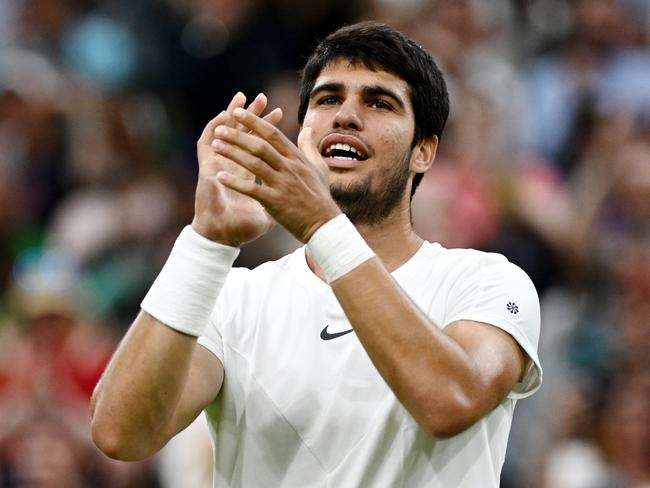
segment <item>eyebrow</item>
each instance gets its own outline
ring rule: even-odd
[[[404,101],[394,91],[379,85],[372,86],[365,86],[362,91],[364,96],[385,96],[389,98],[402,109],[405,109]],[[309,99],[312,100],[320,93],[325,92],[341,92],[345,91],[345,87],[343,83],[335,82],[327,83],[317,86],[311,91]]]
[[[376,86],[365,87],[363,91],[365,96],[385,96],[389,98],[395,102],[401,109],[405,109],[405,105],[400,96],[391,90],[381,86],[375,85]]]
[[[336,82],[332,82],[330,83],[326,83],[317,86],[313,88],[310,94],[309,99],[311,100],[316,97],[319,93],[326,92],[340,92],[344,91],[344,84]]]

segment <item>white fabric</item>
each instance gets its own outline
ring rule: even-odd
[[[200,235],[188,225],[181,232],[163,268],[141,303],[141,308],[161,322],[174,329],[193,336],[200,336],[207,325],[211,313],[214,308],[218,295],[239,252],[239,249],[214,242]]]
[[[213,352],[225,366],[225,380],[216,402],[207,410],[215,449],[214,486],[245,487],[499,487],[499,479],[516,399],[531,395],[541,384],[542,371],[536,354],[540,323],[538,298],[531,282],[524,273],[501,256],[470,250],[447,250],[436,244],[425,243],[414,257],[393,273],[393,277],[428,316],[441,328],[460,318],[490,323],[511,333],[532,359],[524,378],[498,407],[463,433],[446,440],[437,440],[421,430],[381,378],[353,332],[326,341],[319,336],[325,327],[330,336],[351,328],[330,287],[316,277],[306,265],[304,247],[278,261],[265,264],[254,270],[233,269],[219,298],[209,326],[199,342]]]
[[[346,215],[341,213],[317,229],[307,243],[308,252],[320,267],[328,283],[331,283],[354,269],[361,264],[375,256],[375,254]]]
[[[170,440],[161,450],[156,457],[157,472],[161,488],[177,488],[181,487],[202,488],[209,488],[213,486],[212,477],[213,472],[212,449],[205,413],[202,413],[187,427]]]

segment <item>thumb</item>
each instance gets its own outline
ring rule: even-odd
[[[303,127],[298,136],[298,140],[297,141],[299,149],[304,153],[308,161],[315,165],[323,165],[325,164],[313,138],[313,132],[311,127]]]

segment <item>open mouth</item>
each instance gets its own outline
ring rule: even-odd
[[[364,161],[369,157],[358,149],[348,144],[342,143],[335,143],[328,146],[324,149],[323,154],[326,157],[339,160],[350,161]]]

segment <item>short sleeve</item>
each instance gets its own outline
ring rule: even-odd
[[[215,316],[217,307],[216,306],[211,316],[208,326],[202,335],[198,339],[199,344],[205,347],[217,357],[223,365],[224,362],[223,341],[221,332],[219,329],[213,318]]]
[[[224,366],[224,335],[233,312],[237,306],[237,297],[241,295],[241,284],[244,277],[250,270],[243,268],[233,268],[229,273],[226,279],[224,286],[219,295],[210,317],[208,325],[203,333],[198,339],[198,343],[205,347],[217,357]]]
[[[509,262],[501,255],[484,253],[473,268],[467,270],[455,285],[448,299],[448,312],[446,316],[446,324],[459,320],[468,320],[486,323],[500,328],[510,334],[518,343],[530,358],[524,377],[514,387],[508,397],[517,399],[529,396],[541,386],[542,378],[542,369],[537,353],[540,331],[540,311],[539,300],[534,285],[526,274],[517,266]]]

